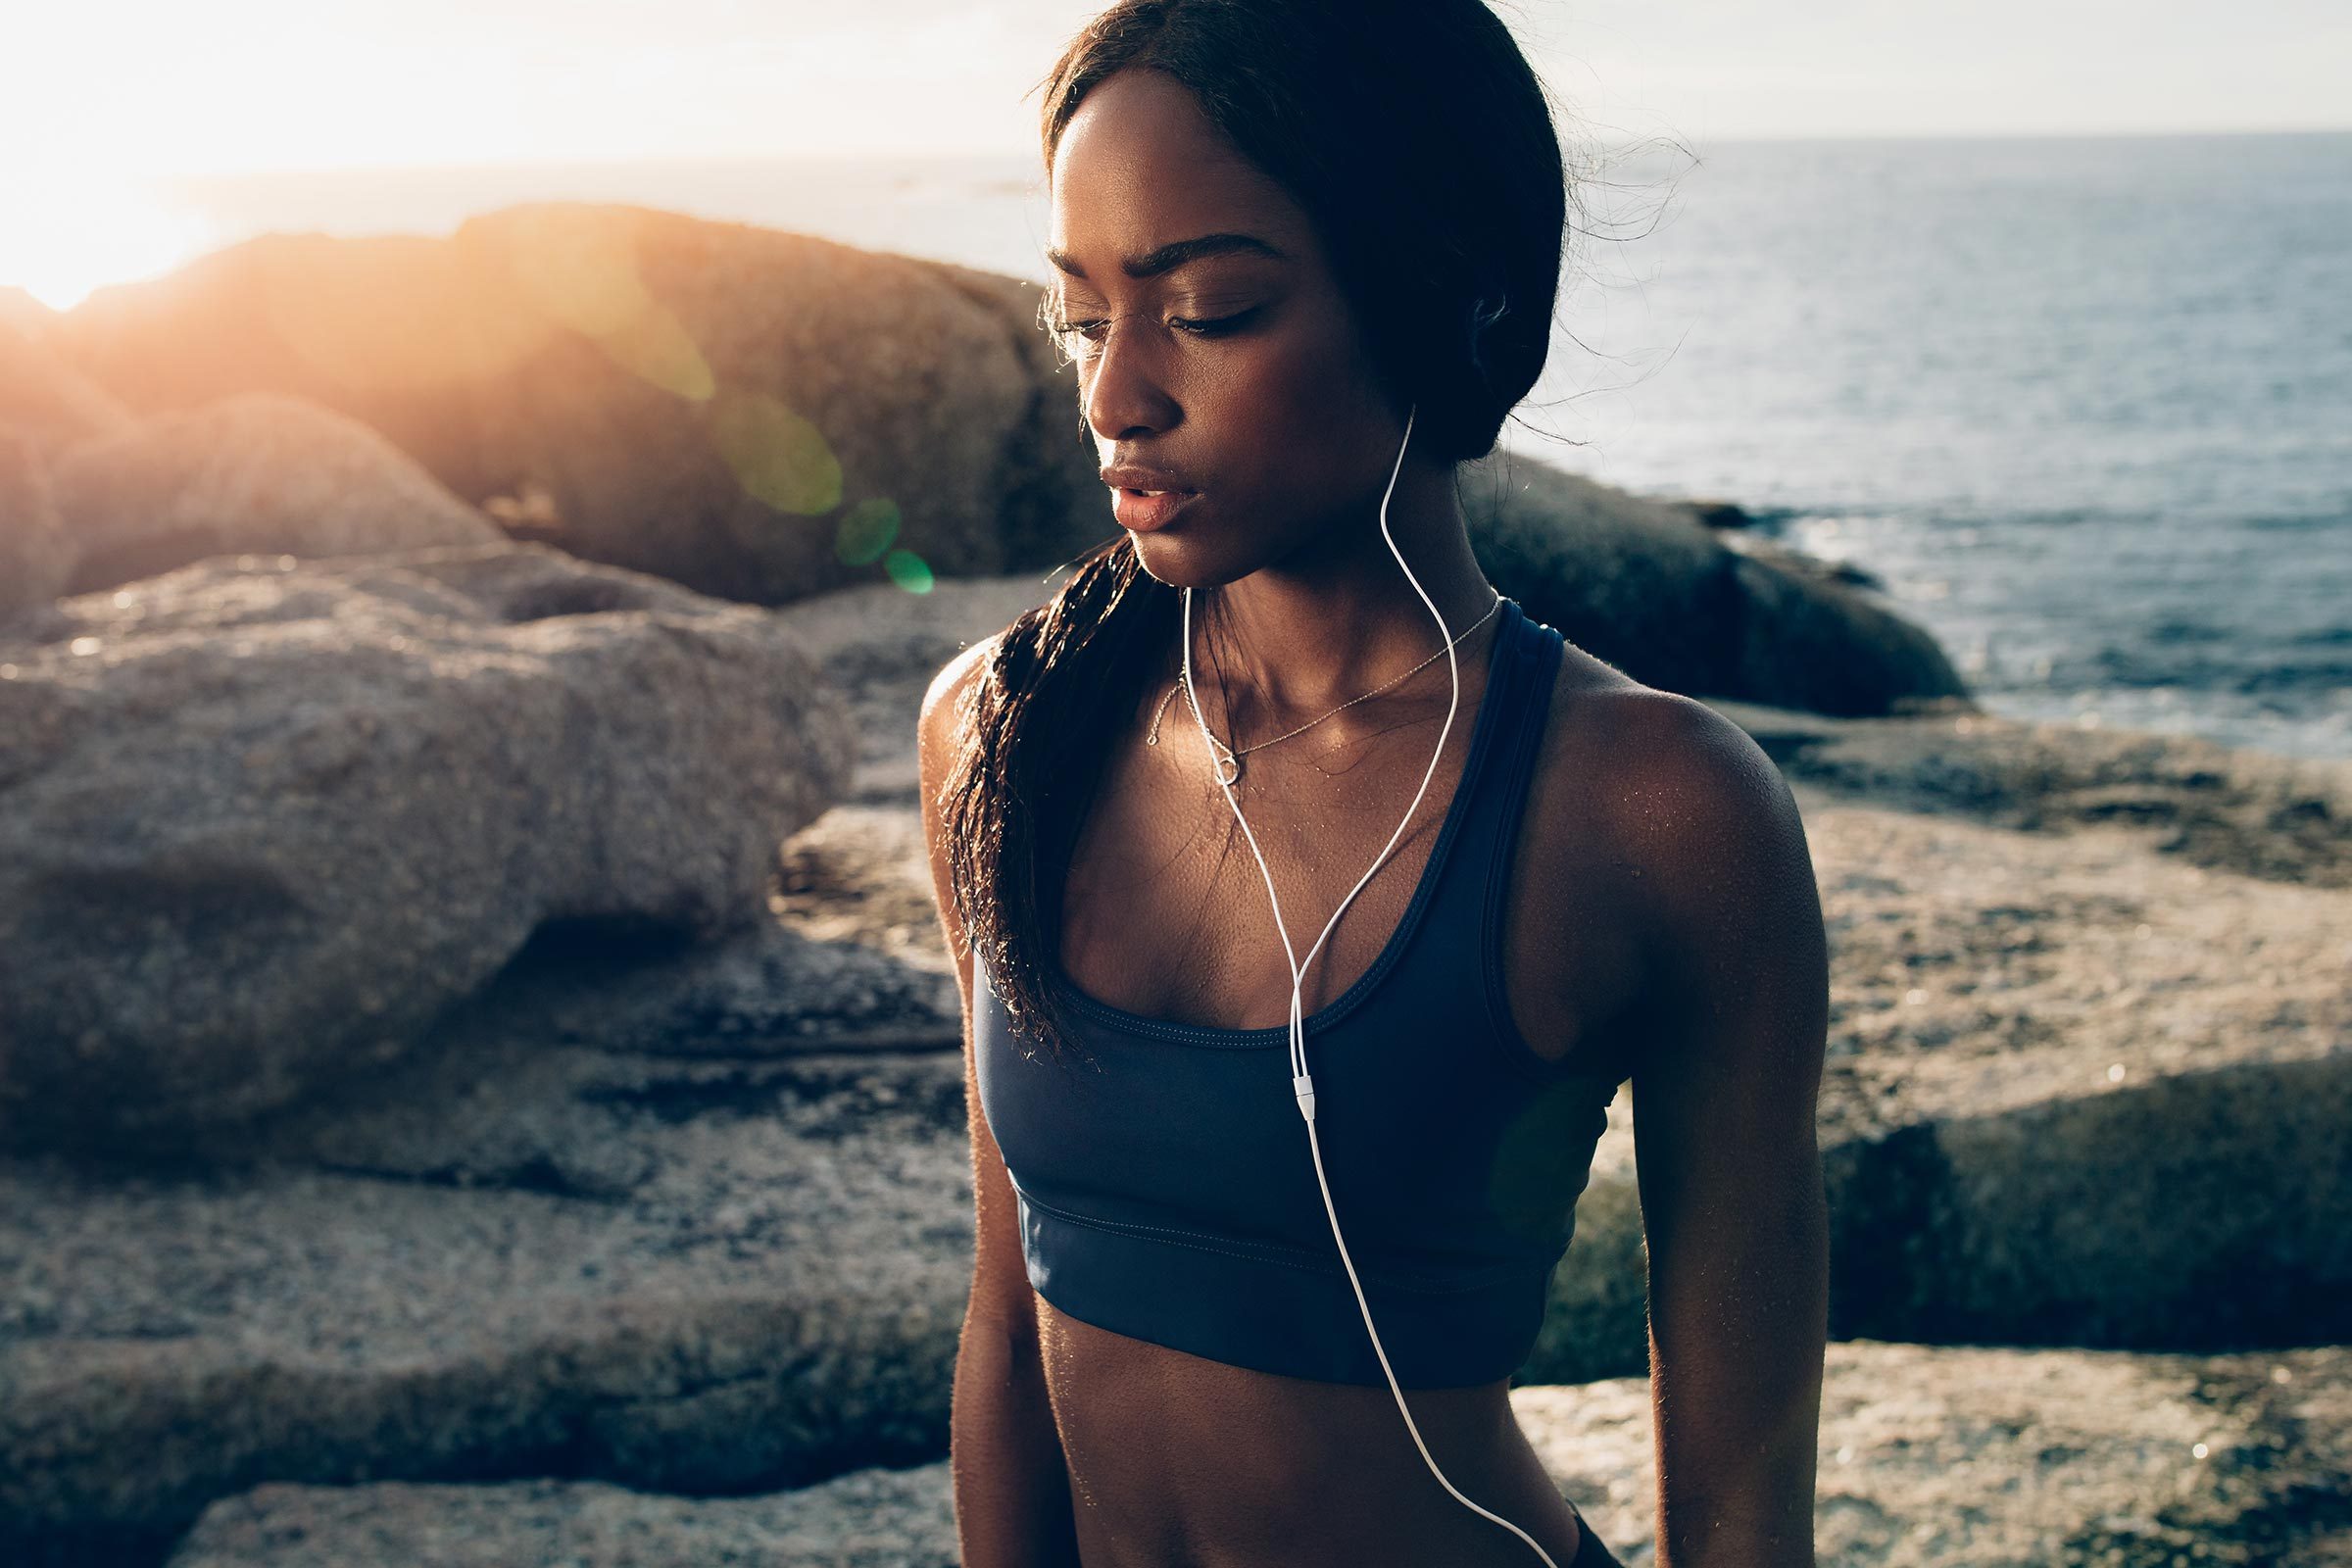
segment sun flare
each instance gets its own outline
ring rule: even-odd
[[[55,310],[68,310],[100,286],[152,276],[170,270],[213,247],[220,237],[204,216],[175,203],[150,183],[127,175],[51,167],[35,171],[0,170],[0,287],[17,286]]]

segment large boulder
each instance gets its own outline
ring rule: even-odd
[[[1867,591],[1802,566],[1793,554],[1751,545],[1735,548],[1690,505],[1647,500],[1513,454],[1499,453],[1464,467],[1461,486],[1473,549],[1494,585],[1582,648],[1646,684],[1672,691],[1846,715],[1883,714],[1910,702],[1965,696],[1965,684],[1933,637]]]
[[[78,443],[57,454],[53,473],[56,503],[77,559],[65,592],[85,593],[161,573],[208,556],[245,554],[318,557],[399,551],[434,546],[504,543],[507,535],[478,509],[459,499],[373,429],[355,419],[297,398],[247,393],[153,417]]]
[[[219,557],[112,592],[66,599],[14,622],[0,648],[0,1124],[14,1140],[164,1144],[190,1128],[269,1109],[407,1049],[439,1010],[477,988],[548,921],[600,921],[693,939],[760,918],[777,841],[823,811],[848,781],[854,743],[847,716],[771,615],[542,547],[504,543],[350,558]]]
[[[99,290],[63,318],[54,336],[84,371],[143,411],[186,407],[246,389],[293,392],[377,427],[468,502],[542,496],[554,518],[536,527],[569,551],[735,599],[774,604],[853,582],[1017,569],[1055,562],[1112,530],[1107,505],[1075,418],[1074,386],[1035,325],[1036,287],[1023,281],[782,231],[631,207],[545,203],[472,217],[447,237],[262,236],[209,255],[162,279]]]
[[[677,1494],[794,1489],[862,1465],[912,1463],[946,1451],[952,1374],[971,1262],[971,1184],[953,980],[762,922],[715,945],[666,952],[583,929],[545,934],[399,1060],[350,1075],[291,1107],[197,1139],[172,1163],[0,1157],[0,1559],[27,1566],[156,1560],[210,1502],[267,1480],[322,1484],[544,1474]]]

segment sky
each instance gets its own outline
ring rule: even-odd
[[[456,163],[1031,149],[1038,82],[1063,40],[1098,5],[1055,0],[232,0],[52,4],[11,10],[11,60],[0,73],[0,178],[180,174]],[[1564,103],[1595,129],[1698,140],[1775,137],[2337,128],[2352,124],[2352,6],[2340,0],[2240,0],[2230,8],[2176,0],[1817,0],[1775,6],[1713,0],[1497,0],[1497,6]]]
[[[0,278],[62,310],[103,282],[154,274],[211,247],[213,233],[148,184],[176,177],[449,166],[963,153],[1033,157],[1041,76],[1098,0],[345,0],[35,1],[12,9],[0,74]],[[1772,7],[1736,0],[1494,0],[1565,113],[1563,133],[1586,145],[1666,138],[1693,148],[1751,138],[2352,129],[2352,5],[2342,0],[2237,0],[2223,24],[2211,0],[1816,0]]]

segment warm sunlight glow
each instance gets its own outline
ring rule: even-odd
[[[52,168],[37,170],[0,169],[0,286],[19,286],[55,310],[68,310],[100,285],[162,274],[213,247],[218,239],[210,222],[198,214],[173,206],[141,180],[90,171]]]

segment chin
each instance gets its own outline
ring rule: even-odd
[[[1206,590],[1230,583],[1256,571],[1261,562],[1236,563],[1214,551],[1201,549],[1198,540],[1188,539],[1172,531],[1132,534],[1133,547],[1140,566],[1153,579],[1170,588]]]
[[[1171,588],[1205,590],[1227,586],[1296,555],[1299,545],[1278,526],[1270,529],[1256,524],[1238,531],[1224,526],[1222,517],[1196,514],[1171,527],[1148,531],[1129,530],[1131,546],[1142,568],[1156,581]]]

